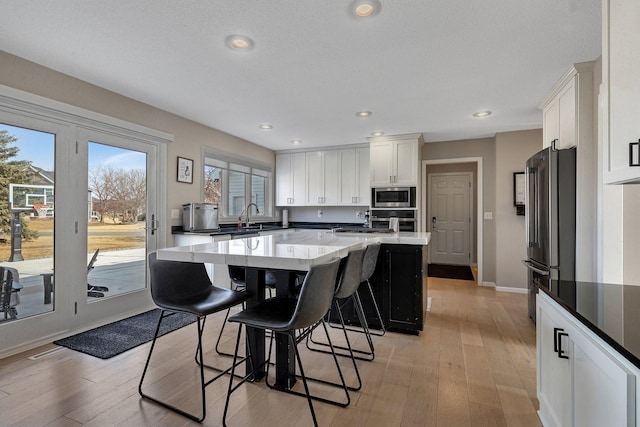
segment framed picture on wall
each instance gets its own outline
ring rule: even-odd
[[[193,160],[181,157],[177,157],[177,181],[180,182],[193,184]]]

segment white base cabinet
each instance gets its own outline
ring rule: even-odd
[[[637,378],[640,372],[636,367],[544,293],[540,292],[537,297],[537,391],[540,407],[538,414],[544,427],[578,426],[582,427],[617,426],[636,426],[637,412]]]

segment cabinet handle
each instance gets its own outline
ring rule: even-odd
[[[640,166],[640,140],[639,138],[638,142],[633,142],[629,143],[629,166],[631,167],[635,167]]]
[[[558,141],[558,139],[553,139],[551,142],[551,150],[553,151],[557,151],[556,145]]]
[[[390,183],[393,183],[393,176],[390,176]]]
[[[569,335],[561,328],[554,328],[554,350],[558,355],[559,358],[564,359],[569,359],[569,358],[565,350],[562,349],[562,337],[568,337]]]

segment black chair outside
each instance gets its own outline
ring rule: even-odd
[[[109,287],[99,286],[95,286],[89,283],[87,284],[88,296],[97,298],[104,297],[104,293],[109,291]],[[90,261],[87,266],[87,275],[94,269],[94,265],[97,260],[99,253],[100,249],[98,248],[94,253]]]
[[[9,267],[0,267],[0,312],[4,313],[4,320],[14,320],[17,318],[18,314],[16,306],[18,303],[18,292],[24,287],[14,280],[14,276],[18,276],[18,273],[16,269]]]
[[[349,394],[336,355],[334,359],[343,387],[346,397],[346,402],[338,402],[311,395],[309,389],[299,353],[296,345],[305,338],[304,334],[296,337],[296,331],[310,328],[319,323],[323,324],[330,346],[331,342],[324,318],[331,304],[335,290],[335,285],[340,259],[329,263],[315,266],[310,269],[303,283],[298,298],[291,298],[279,297],[268,299],[241,312],[230,317],[228,322],[236,322],[249,327],[266,330],[287,335],[290,344],[294,351],[304,386],[305,394],[292,390],[280,390],[290,393],[306,397],[314,423],[317,427],[317,420],[311,399],[346,407],[350,402]],[[223,418],[223,425],[226,425],[226,420],[231,394],[252,376],[249,374],[234,387],[233,382],[240,338],[241,327],[238,332],[232,370]],[[266,382],[269,387],[274,388],[268,381],[269,373],[269,364],[267,359],[267,371]],[[270,360],[273,344],[273,333],[268,356]]]
[[[202,335],[206,316],[229,308],[236,305],[241,304],[250,298],[250,294],[214,286],[211,282],[203,264],[184,262],[158,260],[155,252],[149,255],[150,283],[152,299],[156,305],[162,309],[146,363],[140,381],[138,389],[140,396],[200,423],[206,416],[206,402],[205,387],[231,371],[231,367],[223,370],[203,364]],[[176,313],[187,313],[196,316],[198,341],[196,352],[196,362],[199,367],[199,371],[202,406],[201,415],[192,414],[159,399],[148,395],[143,392],[143,384],[163,319]],[[221,372],[213,378],[205,382],[204,371],[205,367]],[[236,363],[245,362],[245,358]]]
[[[245,267],[230,265],[228,267],[229,276],[233,284],[233,289],[237,291],[246,291],[246,271]],[[276,280],[273,274],[268,269],[265,273],[265,286],[269,293],[269,297],[273,297],[273,293],[275,289]],[[218,354],[233,357],[233,354],[227,353],[220,350],[220,344],[230,311],[230,307],[226,313],[225,318],[217,339],[215,349]]]

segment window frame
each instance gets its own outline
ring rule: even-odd
[[[244,194],[245,206],[253,201],[251,198],[252,180],[254,176],[266,179],[264,201],[264,214],[256,215],[255,214],[249,216],[256,222],[269,222],[274,220],[274,189],[273,166],[250,159],[208,147],[204,147],[202,151],[202,167],[201,171],[202,177],[201,196],[201,200],[205,201],[205,184],[206,176],[205,167],[210,166],[221,168],[222,189],[221,187],[221,202],[218,207],[219,223],[234,223],[238,221],[238,216],[229,214],[230,203],[229,198],[229,171],[245,173]]]

